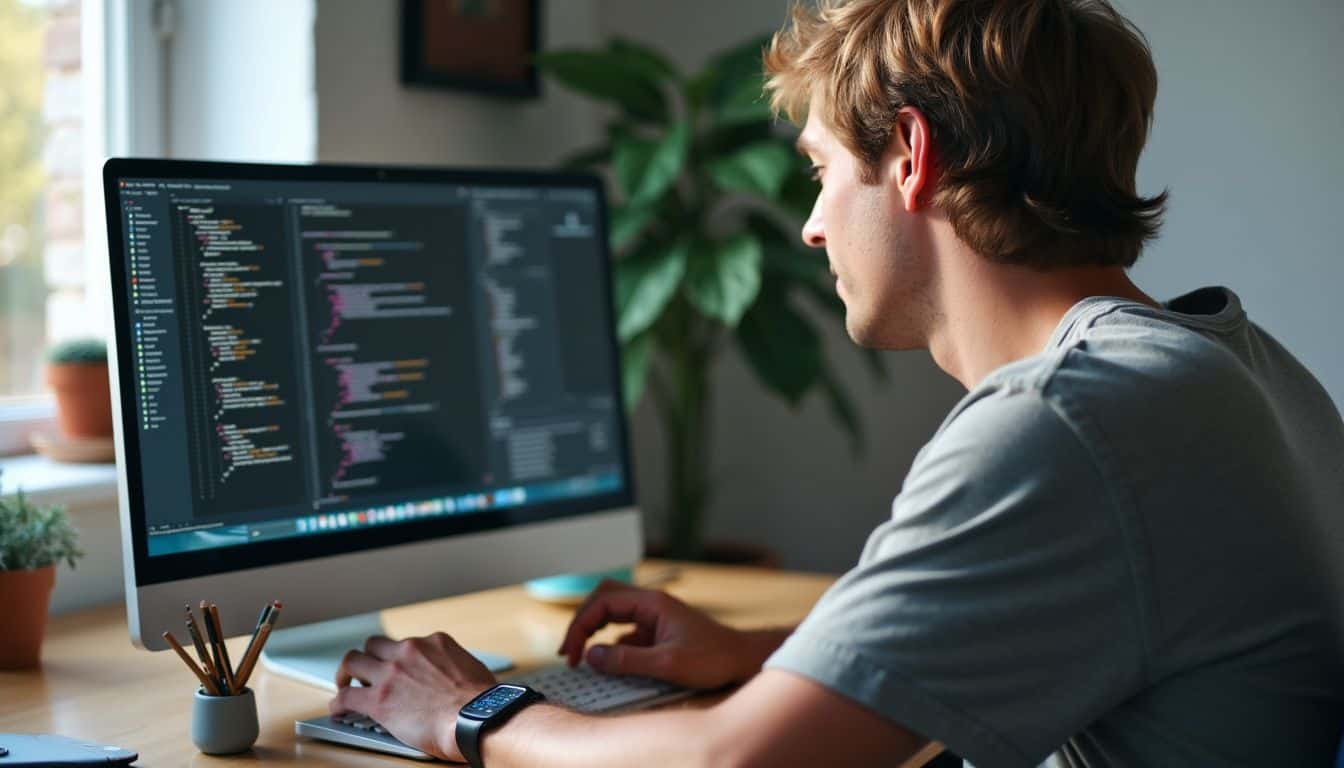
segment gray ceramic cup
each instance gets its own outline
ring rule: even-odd
[[[251,688],[245,688],[240,694],[232,696],[212,696],[199,689],[195,693],[192,715],[191,730],[192,743],[203,753],[214,755],[234,754],[248,750],[256,741],[259,731],[256,701]]]

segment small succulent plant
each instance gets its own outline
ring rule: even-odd
[[[107,362],[107,346],[103,340],[92,338],[83,338],[70,340],[56,344],[50,349],[47,356],[50,363],[54,364],[75,363],[94,363]]]
[[[11,497],[0,496],[0,571],[34,570],[63,561],[73,568],[77,560],[85,554],[77,547],[78,536],[63,507],[57,506],[45,507],[31,504],[21,490]]]

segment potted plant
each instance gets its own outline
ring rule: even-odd
[[[34,506],[20,491],[10,498],[0,497],[0,606],[5,607],[4,630],[0,632],[0,669],[21,669],[35,667],[40,663],[40,655],[51,591],[54,584],[56,563],[64,562],[73,568],[77,559],[84,554],[77,548],[77,535],[63,508]]]
[[[108,437],[112,434],[111,403],[106,344],[100,339],[75,339],[58,344],[49,351],[46,379],[57,400],[57,421],[60,432],[67,438],[75,439]]]
[[[764,388],[797,407],[810,392],[819,391],[858,453],[863,449],[863,433],[850,397],[825,360],[817,327],[799,307],[800,298],[843,322],[844,308],[828,281],[824,257],[804,249],[797,234],[819,191],[806,162],[792,149],[793,136],[781,132],[763,96],[762,39],[758,39],[714,57],[700,72],[686,76],[655,50],[618,39],[599,50],[562,50],[538,55],[538,67],[561,84],[616,107],[603,142],[570,158],[568,165],[603,170],[614,180],[617,194],[609,219],[626,405],[633,410],[647,389],[651,395],[666,437],[669,475],[667,555],[698,559],[705,554],[702,532],[704,511],[713,491],[710,481],[711,366],[727,343],[734,343]],[[879,356],[869,355],[875,374],[886,375]]]

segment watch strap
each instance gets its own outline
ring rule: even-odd
[[[458,715],[455,728],[455,739],[464,759],[471,768],[484,768],[483,760],[480,754],[480,741],[485,731],[502,724],[527,705],[545,700],[545,696],[533,689],[523,686],[527,690],[524,694],[502,711],[487,719],[480,719]],[[483,696],[494,688],[480,694]]]
[[[482,728],[486,723],[485,721],[459,716],[456,722],[455,737],[459,750],[467,764],[473,768],[483,768],[483,764],[480,754],[479,745]]]

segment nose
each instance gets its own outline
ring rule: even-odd
[[[820,193],[815,201],[811,212],[801,231],[802,240],[808,246],[814,248],[820,248],[825,246],[825,237],[821,211]]]

